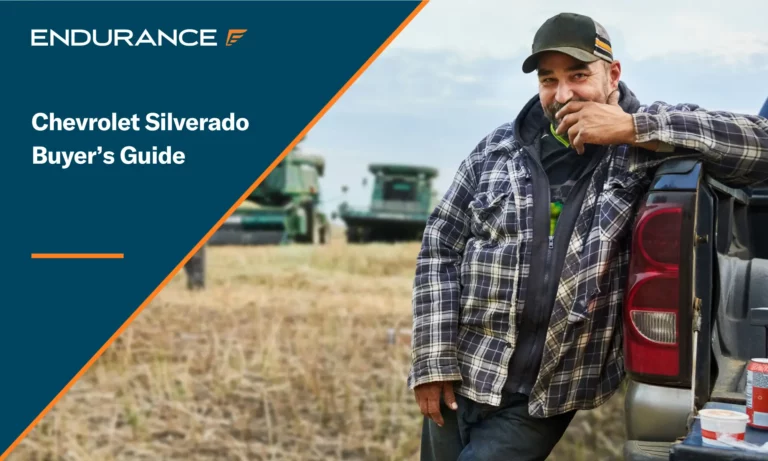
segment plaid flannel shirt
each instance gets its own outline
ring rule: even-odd
[[[461,164],[451,186],[428,220],[417,262],[413,295],[412,367],[408,377],[409,388],[434,381],[458,381],[454,392],[481,403],[499,405],[516,336],[516,317],[522,314],[527,290],[534,288],[530,284],[533,200],[529,169],[523,159],[525,152],[510,123],[501,126],[484,138]],[[623,146],[608,146],[607,153],[592,175],[583,203],[569,242],[547,333],[540,370],[529,400],[529,411],[532,416],[546,417],[576,409],[590,409],[601,405],[615,392],[624,377],[621,315],[629,256],[629,239],[635,208],[650,183],[655,166],[674,155]],[[708,111],[691,104],[670,105],[658,101],[633,113],[637,142],[658,141],[678,149],[691,149],[694,156],[704,161],[708,173],[729,185],[740,186],[768,178],[768,120],[757,116]]]

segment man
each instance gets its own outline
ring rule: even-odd
[[[407,381],[425,418],[422,445],[422,460],[446,461],[545,460],[579,410],[599,407],[616,391],[624,376],[622,348],[621,304],[629,255],[627,242],[636,206],[649,185],[655,166],[674,156],[696,156],[704,161],[708,172],[727,184],[738,186],[768,179],[768,120],[762,117],[707,111],[694,105],[641,104],[621,80],[621,64],[614,59],[608,32],[590,17],[563,13],[547,20],[533,38],[532,55],[523,62],[524,73],[538,72],[539,92],[523,108],[514,121],[500,126],[483,139],[461,164],[451,186],[428,220],[417,263],[413,296],[413,364]]]

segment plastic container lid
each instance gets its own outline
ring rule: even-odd
[[[729,410],[719,409],[704,409],[699,411],[699,416],[711,419],[724,420],[744,421],[748,421],[749,418],[747,414],[739,412]]]

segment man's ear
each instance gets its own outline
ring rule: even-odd
[[[610,64],[609,73],[611,89],[617,89],[621,78],[621,65],[620,61],[616,60]]]

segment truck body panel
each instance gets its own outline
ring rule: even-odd
[[[749,359],[768,356],[767,326],[768,320],[768,296],[768,237],[768,206],[768,188],[765,184],[743,189],[733,189],[709,177],[701,163],[695,160],[670,160],[659,167],[644,200],[644,205],[654,201],[682,204],[682,217],[679,228],[680,256],[679,275],[680,285],[677,328],[679,372],[676,376],[645,373],[628,360],[627,372],[629,386],[625,402],[625,422],[627,433],[624,455],[627,460],[745,459],[768,459],[764,453],[756,455],[742,450],[725,450],[702,446],[696,412],[706,407],[735,405],[742,413],[745,402],[745,371]],[[630,338],[634,327],[624,318],[625,336]],[[638,238],[637,227],[632,238]]]

